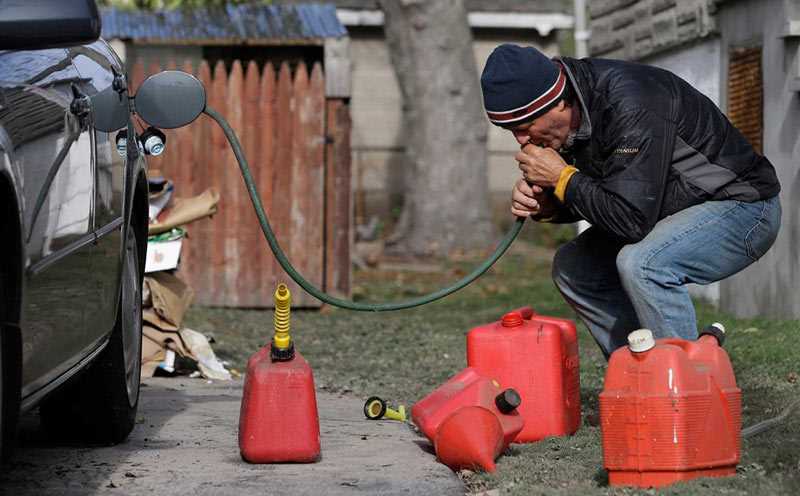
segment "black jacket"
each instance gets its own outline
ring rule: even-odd
[[[564,66],[581,108],[581,126],[571,151],[578,171],[569,181],[565,195],[565,206],[558,220],[565,221],[581,218],[625,240],[638,241],[645,237],[659,220],[681,210],[708,200],[734,199],[749,202],[770,198],[778,194],[780,187],[773,167],[767,159],[756,152],[713,102],[679,77],[665,70],[650,66],[621,61],[591,58],[581,59],[558,59]]]

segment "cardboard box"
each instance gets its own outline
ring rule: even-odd
[[[149,273],[158,271],[169,270],[177,268],[180,256],[182,243],[182,239],[167,241],[149,241],[147,245],[147,251],[145,273]]]

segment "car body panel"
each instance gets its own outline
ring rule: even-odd
[[[22,179],[24,258],[25,272],[20,325],[22,329],[22,385],[23,395],[38,384],[44,383],[78,361],[85,352],[81,337],[87,316],[83,302],[88,297],[89,287],[79,282],[89,270],[93,225],[92,220],[94,196],[92,159],[92,137],[88,124],[69,113],[72,98],[71,85],[79,81],[79,75],[62,48],[33,51],[12,51],[0,53],[0,86],[8,107],[0,115],[0,123],[8,135],[13,153],[12,162]],[[32,208],[46,189],[37,216]],[[53,172],[52,183],[46,180]]]
[[[121,157],[116,148],[116,134],[125,127],[109,132],[93,130],[95,142],[95,160],[94,231],[96,239],[90,269],[98,288],[91,305],[96,308],[96,319],[85,329],[95,337],[102,337],[113,327],[116,314],[123,256],[122,250],[124,187],[127,157]],[[82,90],[90,97],[112,86],[114,75],[112,67],[120,74],[124,73],[124,68],[108,46],[101,40],[90,45],[67,49],[68,53],[82,79]],[[127,105],[126,96],[119,99]]]
[[[0,173],[12,184],[20,212],[22,259],[21,303],[19,325],[22,338],[22,409],[33,406],[50,391],[89,364],[105,344],[116,319],[123,259],[122,241],[131,221],[133,200],[138,182],[146,199],[146,181],[142,181],[145,163],[136,146],[128,146],[128,155],[122,158],[116,151],[115,132],[94,131],[91,115],[78,117],[70,112],[70,105],[75,97],[75,87],[83,94],[89,96],[108,87],[113,81],[112,65],[124,74],[120,61],[104,41],[80,47],[26,51],[0,51]],[[138,223],[147,222],[146,210],[136,216]],[[133,125],[129,118],[128,135],[133,135]],[[146,223],[137,229],[146,234]]]

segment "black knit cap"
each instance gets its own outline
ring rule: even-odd
[[[522,47],[510,44],[504,44],[497,47],[488,58],[481,77],[481,83],[485,108],[490,121],[494,124],[505,127],[536,118],[550,110],[560,99],[566,86],[566,76],[558,64],[533,47]]]

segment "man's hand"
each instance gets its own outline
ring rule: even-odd
[[[550,148],[540,148],[531,144],[527,144],[516,154],[515,159],[519,162],[519,167],[527,181],[542,187],[555,187],[557,183],[563,168],[567,165],[557,151]]]
[[[529,185],[525,179],[519,179],[516,183],[512,191],[511,213],[519,217],[527,217],[531,215],[541,215],[545,217],[550,217],[555,211],[557,207],[552,197],[539,186],[535,185]]]

